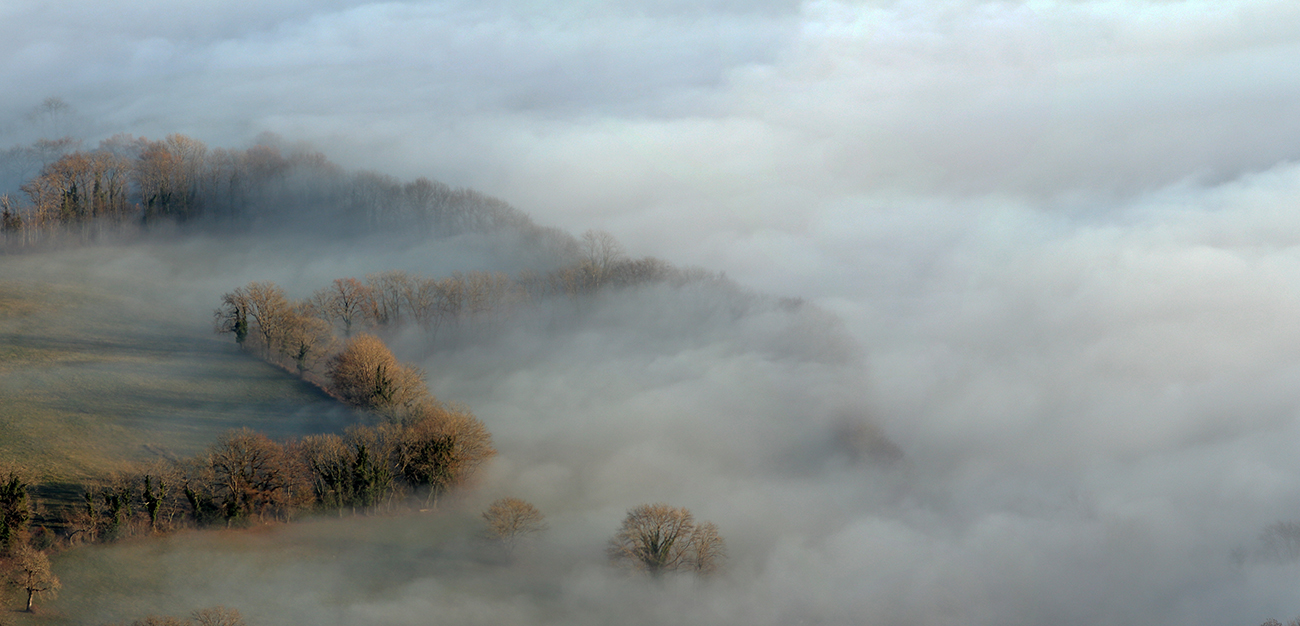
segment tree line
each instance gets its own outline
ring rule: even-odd
[[[128,536],[168,532],[181,528],[220,526],[227,527],[292,520],[303,515],[321,513],[353,515],[393,510],[408,504],[430,506],[439,495],[468,482],[475,470],[495,453],[487,429],[468,411],[429,405],[400,422],[350,428],[343,434],[321,434],[280,442],[244,428],[226,433],[200,455],[173,462],[157,463],[118,475],[83,493],[84,502],[68,517],[68,538],[74,543],[113,540]]]
[[[0,164],[21,181],[17,193],[0,194],[0,233],[9,244],[33,244],[62,231],[93,232],[161,222],[204,228],[222,225],[238,229],[284,226],[338,234],[403,229],[425,236],[450,236],[464,233],[512,230],[558,250],[573,247],[572,238],[557,230],[537,227],[527,215],[501,200],[467,188],[457,188],[423,177],[407,182],[375,172],[347,172],[319,152],[287,144],[274,135],[264,134],[250,147],[242,149],[210,148],[202,141],[175,132],[157,141],[121,133],[100,141],[94,148],[83,149],[80,139],[46,139],[0,152]]]
[[[374,408],[405,402],[402,390],[412,385],[412,374],[401,366],[385,361],[382,392],[361,400],[354,388],[334,378],[340,370],[334,366],[353,362],[333,360],[343,344],[362,331],[386,332],[404,326],[418,326],[432,339],[461,330],[468,323],[489,324],[502,321],[525,307],[550,298],[579,298],[610,289],[660,283],[710,282],[725,291],[730,286],[726,281],[704,271],[679,269],[656,258],[628,259],[608,233],[587,231],[582,240],[602,242],[584,247],[584,253],[576,262],[545,273],[524,272],[513,278],[502,272],[469,271],[438,278],[397,270],[336,279],[302,299],[295,299],[273,282],[255,281],[224,294],[213,316],[216,331],[232,335],[237,345],[322,386],[353,405]],[[371,339],[350,344],[356,356],[379,350]]]

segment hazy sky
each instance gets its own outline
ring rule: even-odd
[[[867,614],[888,623],[1042,623],[1046,615],[1070,623],[1251,623],[1300,615],[1297,564],[1233,565],[1228,550],[1253,544],[1264,525],[1300,517],[1300,209],[1300,5],[1292,1],[830,2],[187,2],[10,2],[0,3],[0,105],[12,140],[64,127],[99,136],[123,130],[154,137],[178,130],[218,146],[238,145],[264,130],[313,143],[344,165],[469,185],[505,199],[546,225],[609,229],[634,253],[720,270],[754,288],[812,299],[843,316],[867,353],[865,382],[852,391],[912,460],[902,499],[861,497],[827,529],[805,530],[817,517],[796,514],[750,536],[780,539],[769,552],[756,553],[728,598],[754,598],[814,572],[827,576],[821,589],[800,595],[831,624]],[[751,484],[740,473],[724,499],[736,510],[800,492],[798,485]],[[680,370],[742,381],[771,369],[731,355],[722,369],[680,363]],[[806,498],[825,506],[862,478],[835,475]],[[73,113],[55,120],[25,117],[47,95],[64,98]],[[770,395],[837,378],[799,369]],[[706,388],[687,386],[691,406],[714,406]],[[584,406],[583,400],[558,398],[555,413]],[[439,392],[469,389],[467,381],[443,380]],[[646,462],[633,447],[618,468]],[[539,382],[498,374],[523,390]],[[580,434],[588,421],[555,423]],[[486,410],[510,414],[509,398]],[[574,380],[595,374],[575,364]]]
[[[306,2],[60,3],[14,1],[0,6],[0,33],[5,39],[0,108],[18,121],[46,96],[62,97],[91,135],[125,130],[150,136],[183,131],[215,145],[232,145],[267,130],[314,143],[347,165],[470,185],[499,196],[548,222],[574,229],[606,227],[636,251],[707,265],[776,290],[814,296],[845,295],[847,283],[912,252],[861,244],[906,238],[909,246],[943,245],[992,211],[1020,210],[1068,223],[1049,227],[1054,235],[1076,223],[1121,217],[1147,194],[1181,185],[1195,191],[1288,163],[1300,150],[1300,81],[1295,81],[1300,8],[1289,2],[732,2]]]

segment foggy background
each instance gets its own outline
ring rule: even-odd
[[[511,340],[435,356],[397,352],[427,368],[435,395],[471,405],[492,430],[501,450],[480,497],[514,494],[536,502],[555,527],[537,548],[538,579],[559,581],[541,591],[484,573],[417,569],[390,594],[339,603],[285,590],[325,587],[357,568],[257,567],[232,555],[231,572],[256,571],[284,587],[231,589],[266,623],[287,619],[285,606],[354,623],[421,623],[442,614],[452,623],[1253,624],[1300,615],[1300,565],[1259,538],[1268,524],[1300,519],[1300,366],[1300,211],[1300,6],[1290,2],[645,2],[573,7],[572,3],[186,3],[14,3],[0,7],[5,143],[59,134],[185,133],[216,146],[234,146],[266,130],[311,143],[345,166],[470,186],[507,200],[544,225],[610,230],[632,253],[717,270],[758,291],[805,298],[839,315],[859,347],[847,356],[770,348],[788,321],[747,316],[739,325],[690,314],[691,341],[657,342],[653,325],[703,297],[661,294],[601,301],[588,330]],[[651,588],[607,574],[598,551],[630,505],[665,499],[717,523],[733,554],[729,574],[714,583]],[[454,268],[428,250],[403,258],[365,248],[292,255],[279,243],[247,244],[237,270],[196,283],[194,271],[160,265],[233,254],[181,243],[126,254],[116,265],[88,253],[62,261],[98,279],[153,272],[220,293],[255,278],[296,284],[377,270]],[[835,437],[846,421],[875,423],[903,455],[891,464],[856,455]],[[31,115],[44,96],[62,97],[72,109],[60,116]],[[439,586],[457,577],[480,581],[454,594]],[[197,288],[180,302],[210,308]]]

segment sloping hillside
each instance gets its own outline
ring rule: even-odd
[[[274,437],[339,430],[353,419],[350,413],[318,390],[273,367],[243,355],[220,338],[198,331],[199,325],[180,327],[151,315],[129,299],[82,284],[40,284],[18,281],[0,281],[0,459],[23,467],[43,484],[78,481],[102,476],[135,461],[194,454],[228,429],[248,426]]]

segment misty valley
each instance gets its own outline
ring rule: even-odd
[[[1300,4],[1292,0],[756,0],[187,2],[0,0],[0,462],[0,626],[480,626],[1300,626],[1300,46]]]
[[[863,402],[864,354],[835,316],[806,301],[757,293],[719,274],[650,257],[630,258],[611,234],[591,229],[577,236],[541,225],[499,199],[422,178],[410,183],[372,172],[347,172],[318,153],[267,135],[246,149],[214,149],[181,134],[154,141],[119,134],[88,149],[72,138],[14,147],[4,155],[7,174],[22,194],[0,196],[0,539],[7,593],[0,624],[96,624],[717,623],[746,612],[711,598],[746,592],[775,529],[843,516],[839,503],[888,498],[906,456],[872,419]],[[806,609],[788,605],[763,619],[799,619]]]

